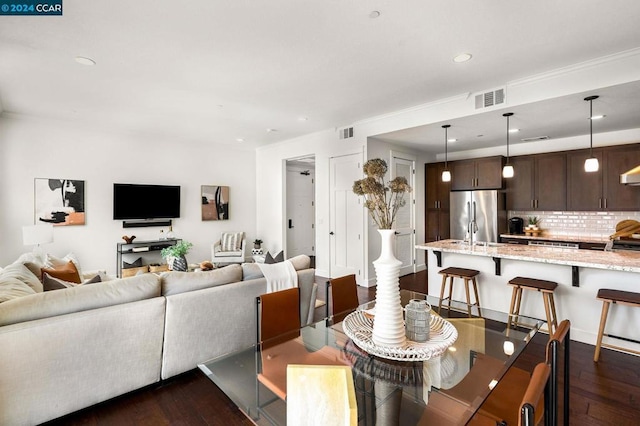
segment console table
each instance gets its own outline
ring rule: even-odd
[[[130,254],[135,254],[142,255],[149,252],[157,252],[163,249],[174,245],[181,241],[181,239],[167,239],[165,240],[158,240],[136,241],[129,243],[117,243],[117,276],[121,277],[122,273],[123,259],[123,255]]]

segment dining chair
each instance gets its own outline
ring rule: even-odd
[[[556,330],[547,344],[546,351],[546,358],[551,368],[550,392],[551,404],[549,408],[552,425],[560,424],[559,420],[560,412],[558,409],[561,400],[562,404],[561,423],[565,426],[569,426],[569,415],[570,411],[569,407],[570,373],[570,329],[571,325],[570,320],[566,319],[561,321]],[[560,384],[563,392],[559,393]]]
[[[326,308],[326,317],[329,318],[329,294],[331,294],[332,313],[334,317],[334,322],[340,322],[350,313],[356,309],[359,305],[356,279],[355,274],[345,276],[331,279],[326,282],[326,295],[327,299]]]
[[[521,375],[524,370],[510,368],[506,375],[500,381],[487,400],[468,424],[472,426],[499,425],[510,425],[531,426],[540,424],[551,425],[551,414],[548,408],[551,404],[550,397],[550,382],[551,368],[548,363],[543,362],[536,365],[531,376],[526,373],[526,378]],[[517,374],[512,373],[519,370]]]
[[[256,344],[264,349],[279,343],[284,340],[288,340],[292,338],[292,333],[298,333],[301,326],[299,307],[300,294],[298,286],[291,288],[261,295],[256,298]]]

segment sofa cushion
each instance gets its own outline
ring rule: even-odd
[[[26,296],[8,301],[0,304],[0,326],[78,312],[147,299],[160,296],[160,278],[154,274],[145,274],[138,276],[110,281],[96,285],[81,285],[61,291],[52,291]]]
[[[240,251],[242,248],[242,241],[244,232],[239,232],[235,233],[223,233],[221,239],[221,246],[223,252],[232,251]]]
[[[299,271],[300,270],[309,269],[310,267],[310,257],[304,254],[302,255],[295,256],[289,259],[289,260],[293,265],[295,270]]]
[[[14,263],[4,268],[0,274],[0,278],[11,278],[16,279],[33,289],[35,293],[41,293],[43,290],[42,284],[37,276],[32,273],[26,266],[20,263]]]
[[[239,264],[234,264],[210,271],[188,272],[166,272],[161,274],[162,288],[162,295],[169,296],[185,292],[237,282],[242,280],[242,268]]]
[[[44,267],[41,269],[43,277],[45,273],[50,276],[66,281],[78,284],[81,282],[80,275],[73,261],[69,261],[63,266],[58,266],[51,268]]]
[[[44,291],[60,290],[61,289],[72,288],[81,285],[85,285],[102,282],[100,275],[96,275],[91,278],[84,280],[81,284],[66,281],[53,277],[46,273],[44,273],[42,279],[42,284],[44,288]]]

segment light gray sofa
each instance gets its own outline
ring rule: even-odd
[[[261,277],[256,265],[234,265],[208,272],[147,274],[90,285],[23,296],[0,304],[0,425],[33,425],[53,419],[195,368],[199,363],[251,345],[256,340],[255,298],[266,291],[266,279]],[[301,296],[301,322],[306,323],[312,320],[316,296],[315,271],[309,268],[309,258],[305,256],[292,259],[297,272]]]

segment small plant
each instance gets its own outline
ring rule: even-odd
[[[176,244],[171,246],[166,247],[161,250],[161,254],[163,258],[174,257],[184,257],[189,251],[192,248],[193,244],[189,242],[185,241],[181,241]]]
[[[264,242],[262,241],[263,240],[257,239],[253,241],[254,245],[260,245]]]
[[[528,224],[532,226],[534,226],[538,225],[539,221],[540,220],[536,217],[538,216],[528,217]]]

